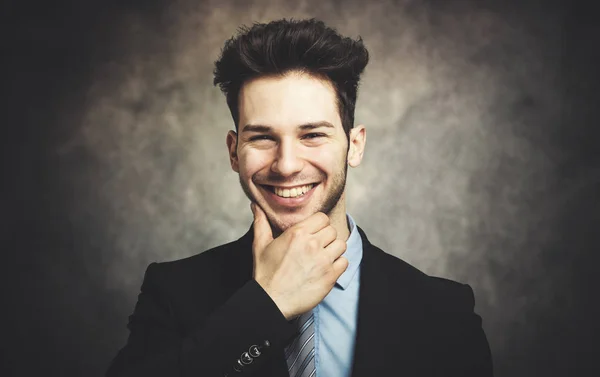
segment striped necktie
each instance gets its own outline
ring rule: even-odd
[[[294,339],[290,345],[285,348],[285,355],[290,377],[314,377],[316,372],[314,359],[315,355],[314,338],[314,318],[312,310],[298,317],[296,321],[298,327],[299,335]]]

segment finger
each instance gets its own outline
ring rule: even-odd
[[[345,272],[349,264],[349,261],[344,257],[340,257],[334,261],[332,265],[333,270],[336,276],[336,280]]]
[[[253,250],[261,251],[269,244],[273,241],[273,236],[271,228],[265,213],[259,205],[255,203],[251,203],[251,207],[253,214],[254,218],[253,227],[254,238],[253,243]]]
[[[329,225],[319,231],[314,235],[318,240],[321,247],[324,248],[326,247],[337,238],[337,231],[333,226]]]
[[[324,248],[324,252],[327,253],[330,258],[335,261],[343,255],[347,248],[347,244],[346,242],[339,239],[337,239],[332,242],[326,247]]]

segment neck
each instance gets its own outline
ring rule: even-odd
[[[331,221],[331,225],[336,229],[337,233],[337,237],[336,238],[346,242],[348,239],[350,235],[350,231],[348,222],[345,216],[344,214],[344,218],[339,223]]]
[[[338,203],[332,210],[329,215],[330,220],[330,224],[336,229],[337,233],[337,238],[343,241],[347,241],[350,235],[350,231],[349,224],[346,214],[345,197],[344,193],[338,202]]]

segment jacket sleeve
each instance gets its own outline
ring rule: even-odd
[[[492,357],[488,341],[484,332],[482,325],[482,318],[474,312],[475,299],[473,291],[470,285],[461,285],[461,296],[462,307],[460,319],[456,318],[454,324],[447,329],[452,333],[449,335],[450,342],[447,349],[454,350],[448,353],[453,358],[449,361],[450,369],[446,375],[452,376],[471,377],[493,377],[493,372]]]
[[[245,376],[251,376],[284,345],[295,333],[295,328],[286,319],[269,296],[256,281],[251,279],[237,291],[222,305],[215,310],[188,333],[182,333],[173,315],[172,306],[164,293],[160,288],[160,264],[153,263],[148,266],[133,314],[129,318],[127,327],[130,332],[126,345],[122,348],[112,362],[106,374],[107,377],[172,377],[176,376],[189,377],[210,377],[234,375],[234,368],[243,370]]]

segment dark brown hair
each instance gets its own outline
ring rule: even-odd
[[[293,71],[309,74],[329,81],[335,89],[338,109],[344,130],[348,140],[350,130],[354,125],[354,113],[360,76],[369,61],[369,54],[360,37],[356,40],[339,35],[335,29],[328,27],[321,21],[312,18],[305,20],[278,20],[267,23],[256,23],[250,28],[243,26],[238,29],[238,35],[226,41],[219,58],[215,63],[213,84],[220,87],[225,96],[237,130],[239,126],[239,113],[238,102],[240,89],[246,81],[263,76],[282,76]]]

